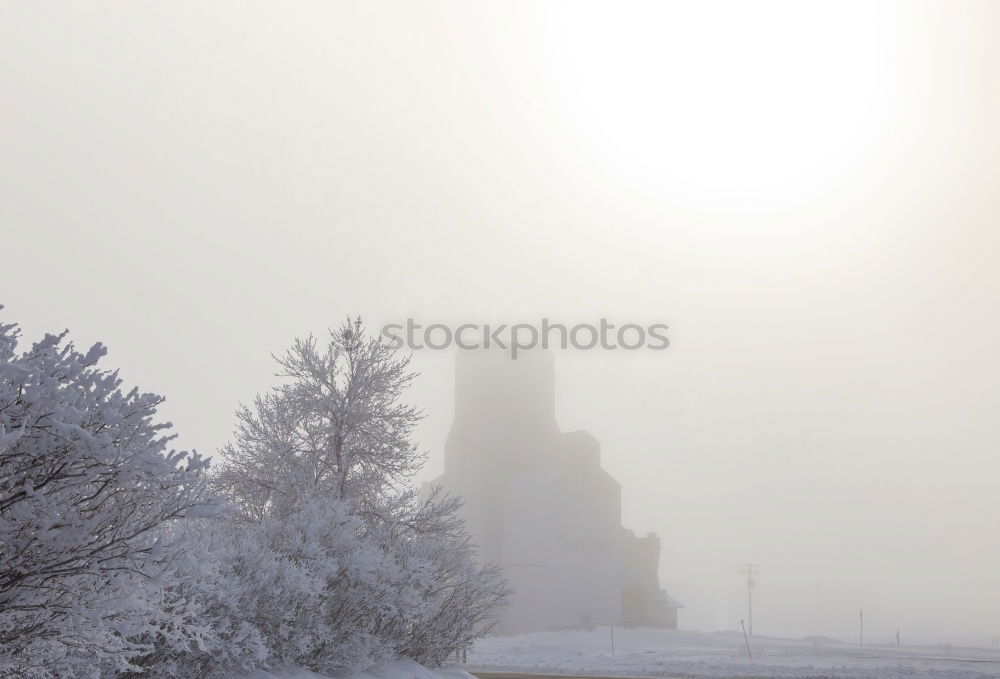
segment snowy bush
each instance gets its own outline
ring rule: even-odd
[[[377,525],[392,536],[385,540],[402,554],[401,560],[406,571],[419,577],[415,586],[416,602],[407,611],[395,645],[398,655],[432,666],[440,665],[458,650],[468,649],[476,638],[484,635],[496,622],[496,617],[510,592],[497,566],[477,564],[475,548],[456,512],[461,505],[457,499],[441,495],[439,489],[434,488],[420,503],[412,496],[399,498],[400,505],[389,521]]]
[[[363,667],[397,658],[395,646],[381,622],[392,617],[410,577],[388,553],[366,537],[359,518],[352,516],[344,502],[307,498],[281,517],[271,516],[250,523],[238,519],[207,526],[200,539],[213,544],[214,576],[203,579],[196,595],[202,604],[203,620],[213,628],[216,644],[205,649],[167,650],[150,664],[153,676],[226,677],[264,667],[300,666],[315,669]]]
[[[196,454],[169,450],[168,424],[153,422],[162,397],[133,390],[123,393],[118,373],[95,367],[106,350],[99,343],[83,354],[66,341],[66,333],[46,336],[22,354],[17,352],[19,331],[15,325],[0,325],[0,676],[44,677],[49,676],[96,677],[136,667],[132,661],[150,651],[153,642],[170,647],[198,647],[208,634],[193,603],[178,595],[186,579],[197,577],[197,562],[185,547],[183,523],[217,511],[207,491],[204,472],[208,463]]]

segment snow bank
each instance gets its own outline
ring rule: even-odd
[[[447,668],[429,669],[411,660],[399,660],[366,672],[345,672],[332,675],[321,675],[304,669],[294,668],[269,672],[260,670],[239,679],[476,679],[461,669]]]

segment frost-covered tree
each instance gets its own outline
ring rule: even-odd
[[[153,419],[163,398],[136,390],[123,391],[118,373],[96,367],[107,351],[99,343],[83,354],[66,341],[66,333],[46,336],[22,353],[18,353],[19,330],[15,324],[0,325],[0,677],[97,676],[136,667],[131,661],[149,651],[152,641],[177,647],[198,646],[207,631],[197,620],[197,610],[175,592],[188,573],[193,578],[197,568],[183,540],[183,523],[217,511],[206,485],[206,461],[196,454],[169,449],[168,424]]]
[[[367,336],[359,320],[346,322],[333,332],[321,350],[315,338],[298,339],[284,356],[276,358],[282,383],[266,394],[258,395],[251,406],[240,406],[234,440],[222,450],[225,461],[217,479],[247,515],[261,517],[270,512],[282,512],[281,507],[307,493],[330,498],[341,498],[359,506],[376,505],[404,489],[408,481],[426,460],[411,440],[412,431],[422,415],[400,398],[415,376],[409,369],[409,358],[398,354],[392,344],[379,336]]]
[[[421,413],[401,400],[414,375],[409,370],[409,360],[384,339],[367,335],[360,321],[349,321],[333,331],[323,346],[313,338],[297,341],[278,361],[282,383],[239,410],[234,441],[223,449],[225,461],[215,477],[218,489],[237,509],[236,515],[215,531],[217,583],[204,586],[205,608],[215,629],[222,630],[229,656],[203,656],[195,662],[204,677],[225,661],[244,668],[295,663],[320,672],[367,665],[400,655],[437,664],[485,632],[508,591],[495,566],[479,566],[464,526],[455,514],[460,502],[434,491],[420,500],[408,482],[426,459],[412,442],[412,433]]]

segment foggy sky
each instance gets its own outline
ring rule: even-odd
[[[561,352],[557,358],[557,414],[563,430],[586,429],[602,442],[604,466],[623,484],[625,526],[662,535],[661,581],[683,604],[681,628],[737,629],[746,604],[736,564],[749,560],[763,565],[754,601],[757,633],[854,635],[860,607],[872,637],[989,638],[1000,633],[998,446],[1000,179],[1000,11],[990,3],[781,5],[609,5],[501,3],[12,3],[0,7],[0,299],[5,320],[20,321],[28,338],[68,326],[80,345],[102,340],[128,383],[164,394],[182,445],[211,453],[230,436],[236,404],[272,384],[271,352],[360,312],[374,328],[410,317],[428,323],[667,322],[673,346],[666,352]],[[452,353],[424,351],[413,356],[421,376],[411,398],[428,413],[418,437],[432,457],[423,478],[437,476],[452,412]]]

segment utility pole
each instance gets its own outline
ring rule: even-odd
[[[822,635],[821,615],[820,592],[820,584],[816,582],[815,589],[816,622],[816,633],[817,637]]]
[[[754,576],[760,571],[760,565],[749,563],[745,563],[739,565],[738,574],[745,575],[747,579],[748,601],[748,611],[749,633],[753,637],[752,597],[752,590],[755,584]]]
[[[863,648],[863,609],[859,611],[859,648]]]

